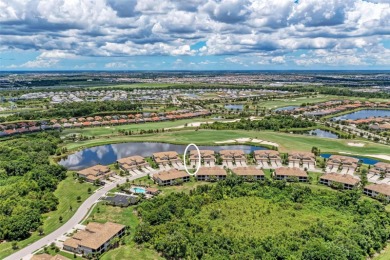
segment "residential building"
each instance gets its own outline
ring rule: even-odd
[[[219,167],[215,167],[201,167],[199,170],[196,174],[196,179],[199,181],[214,181],[226,179],[227,174],[225,170]]]
[[[169,164],[181,162],[180,158],[177,152],[173,151],[165,151],[167,152],[163,152],[153,153],[153,158],[157,164],[169,165]]]
[[[108,250],[110,246],[110,242],[117,237],[122,237],[125,233],[125,226],[117,223],[107,222],[103,224],[94,222],[90,222],[85,228],[85,230],[80,230],[77,232],[70,238],[64,241],[63,245],[63,249],[72,252],[84,255],[99,253],[102,253]]]
[[[368,173],[373,174],[383,175],[385,177],[390,177],[390,163],[381,162],[377,162],[379,163],[374,164]]]
[[[254,151],[254,158],[257,164],[263,168],[277,168],[282,166],[282,161],[279,152],[274,150],[258,150]]]
[[[243,150],[223,150],[219,152],[222,160],[222,164],[225,166],[230,167],[230,168],[234,166],[233,164],[235,164],[237,166],[246,166],[246,158],[245,154]]]
[[[288,157],[289,165],[289,167],[294,168],[294,167],[298,168],[300,167],[305,168],[308,170],[315,169],[316,162],[316,158],[314,154],[315,153],[307,152],[291,152]]]
[[[340,174],[349,174],[353,175],[358,165],[359,159],[353,157],[337,155],[331,155],[327,161],[326,168],[326,172],[337,172],[340,168],[341,170]]]
[[[144,157],[136,155],[137,156],[133,156],[124,158],[117,160],[117,163],[121,169],[125,171],[129,171],[133,169],[138,169],[142,167],[146,167],[150,166],[146,161]]]
[[[241,176],[246,180],[264,180],[265,178],[264,172],[260,169],[257,169],[257,168],[253,166],[248,166],[250,167],[239,167],[232,169],[233,173],[239,176]]]
[[[104,178],[112,176],[113,174],[107,166],[101,165],[96,165],[91,167],[90,167],[77,172],[79,177],[85,178],[86,180],[90,182],[94,182],[97,180],[101,181]]]
[[[389,202],[390,200],[390,185],[386,184],[371,184],[366,186],[365,185],[363,192],[367,195],[374,198],[380,195],[383,195]]]
[[[170,169],[172,170],[164,171],[160,172],[153,175],[153,177],[154,181],[160,185],[160,186],[173,185],[177,183],[179,181],[186,182],[190,180],[190,175],[185,172],[177,170],[178,169]]]
[[[306,172],[300,168],[295,167],[289,168],[291,167],[282,167],[275,169],[274,174],[275,179],[280,180],[284,180],[291,181],[295,179],[299,181],[300,182],[307,182],[308,180],[308,176]]]
[[[342,175],[337,173],[327,173],[323,175],[320,178],[319,182],[322,184],[329,186],[333,186],[335,184],[341,184],[343,189],[348,189],[350,190],[354,188],[359,184],[360,180],[350,175],[346,174]]]
[[[203,162],[205,166],[207,166],[211,167],[215,166],[215,152],[212,150],[200,150],[199,152],[201,156],[201,162]],[[190,165],[192,166],[197,165],[199,160],[198,156],[198,152],[197,150],[193,150],[191,151],[190,152],[190,157],[189,155]]]

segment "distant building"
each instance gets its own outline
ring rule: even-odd
[[[64,241],[63,245],[63,249],[72,252],[84,255],[99,253],[102,253],[108,250],[110,246],[110,242],[117,237],[122,237],[125,233],[125,226],[123,225],[110,222],[107,222],[104,224],[94,222],[90,222],[85,228],[85,230],[81,230],[77,232],[70,238]]]
[[[178,169],[172,169],[170,170],[161,172],[153,175],[153,178],[160,186],[173,185],[177,183],[177,181],[181,181],[186,182],[190,180],[190,175],[185,172],[177,170]]]
[[[113,196],[108,196],[103,199],[108,202],[111,205],[116,206],[127,207],[130,205],[134,205],[138,203],[139,199],[137,196],[131,195],[117,194]]]
[[[163,165],[168,165],[171,163],[181,162],[180,158],[177,152],[173,151],[165,151],[167,152],[163,152],[153,153],[153,158],[158,165],[162,164]]]
[[[246,166],[246,159],[245,154],[243,150],[223,150],[219,152],[222,160],[223,165],[230,167],[233,167],[233,163],[237,165],[238,166]]]
[[[234,174],[238,175],[236,176],[241,176],[246,180],[252,180],[250,179],[257,180],[264,180],[265,178],[264,172],[260,169],[257,169],[257,168],[253,166],[248,166],[250,167],[238,167],[232,170]]]
[[[331,186],[336,183],[337,184],[341,184],[343,189],[350,189],[348,190],[355,188],[359,184],[360,180],[350,175],[346,174],[342,175],[337,173],[327,173],[323,175],[320,178],[319,182],[324,185]]]
[[[327,161],[326,167],[326,171],[329,172],[337,172],[340,167],[341,169],[341,173],[344,174],[353,174],[355,171],[358,165],[359,159],[353,157],[337,155],[331,155]]]
[[[289,167],[291,168],[298,167],[296,168],[302,167],[308,169],[308,170],[313,169],[315,168],[316,162],[316,156],[313,154],[315,153],[307,152],[293,152],[289,153],[288,162],[289,160]]]
[[[214,181],[226,179],[227,174],[225,170],[219,167],[201,167],[197,173],[196,174],[196,179],[199,181],[211,181],[216,180]]]
[[[284,180],[291,181],[295,179],[296,179],[300,182],[306,182],[308,181],[308,177],[307,173],[303,170],[299,168],[295,167],[291,168],[285,167],[281,167],[276,169],[275,170],[274,175],[275,179],[280,180]]]
[[[262,167],[265,168],[277,168],[282,166],[282,161],[279,152],[274,150],[256,150],[258,151],[254,151],[254,158],[257,164]]]

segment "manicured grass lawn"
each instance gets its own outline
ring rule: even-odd
[[[355,141],[352,140],[321,138],[313,136],[306,136],[295,134],[284,133],[268,131],[255,131],[233,130],[184,130],[180,131],[139,135],[135,136],[127,136],[113,137],[102,139],[96,139],[73,143],[66,144],[67,150],[76,150],[88,147],[114,143],[127,142],[140,142],[144,141],[155,142],[163,142],[181,144],[185,144],[194,143],[198,145],[222,145],[214,143],[217,141],[223,141],[246,137],[259,139],[279,143],[279,152],[302,151],[310,151],[313,146],[317,146],[322,152],[337,153],[344,152],[358,155],[373,154],[389,154],[390,149],[389,146],[372,142],[362,140],[358,140],[359,143],[365,143],[364,147],[349,146],[348,143]]]
[[[388,245],[380,255],[374,258],[374,260],[389,260],[390,258],[390,244],[388,244]]]
[[[81,203],[91,195],[88,192],[88,188],[92,188],[92,192],[96,187],[90,184],[86,183],[81,184],[73,179],[72,174],[68,171],[68,177],[59,184],[57,190],[54,192],[55,196],[59,199],[59,203],[56,210],[43,215],[43,223],[42,227],[44,231],[44,234],[48,234],[55,230],[72,217]],[[6,256],[14,252],[11,246],[10,242],[0,244],[0,259],[2,259]],[[24,247],[41,238],[37,232],[33,232],[29,238],[19,242],[18,243],[19,248]],[[63,223],[58,222],[61,215],[63,219]],[[77,203],[77,198],[79,196],[81,197],[81,201]],[[70,210],[70,206],[72,206],[72,211]]]
[[[93,210],[91,214],[86,221],[91,221],[103,223],[109,221],[126,225],[130,227],[130,235],[125,238],[125,244],[117,248],[104,253],[100,259],[106,260],[110,259],[114,260],[119,259],[161,259],[158,254],[158,253],[153,250],[140,246],[133,242],[133,238],[136,226],[138,225],[139,221],[138,217],[133,213],[134,207],[130,207],[126,208],[116,207],[99,203]]]
[[[64,129],[61,135],[81,134],[85,136],[94,136],[113,135],[118,134],[118,130],[134,131],[147,130],[153,130],[174,127],[184,125],[187,123],[210,121],[206,118],[196,118],[192,119],[187,119],[181,120],[150,123],[133,124],[125,125],[112,126],[98,127],[91,127],[80,129],[82,128],[70,129]]]

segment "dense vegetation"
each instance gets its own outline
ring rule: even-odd
[[[241,119],[240,121],[236,122],[227,123],[215,122],[212,124],[207,124],[201,125],[201,127],[207,129],[224,130],[229,129],[252,130],[271,130],[278,131],[282,129],[300,128],[304,128],[316,126],[315,122],[300,118],[296,118],[292,116],[284,115],[275,115],[271,116],[267,116],[261,120],[257,120],[253,121],[248,119]]]
[[[219,182],[215,186],[207,185],[199,186],[188,194],[184,193],[174,193],[143,202],[138,206],[138,212],[143,221],[138,227],[134,238],[136,242],[151,246],[168,259],[312,259],[365,259],[383,248],[390,235],[390,215],[380,203],[360,198],[358,191],[337,192],[325,190],[311,190],[309,187],[297,184],[288,185],[284,182],[270,182],[244,183],[237,177],[231,176],[225,181]]]
[[[94,114],[97,114],[109,111],[114,111],[120,113],[120,111],[127,111],[131,110],[138,111],[142,110],[142,106],[138,104],[134,104],[127,101],[107,101],[105,102],[77,102],[62,104],[57,104],[52,110],[41,111],[33,113],[29,112],[20,113],[6,117],[0,117],[0,122],[22,120],[30,120],[58,118],[65,118],[86,116]]]
[[[54,154],[60,141],[59,134],[45,132],[11,140],[0,142],[0,239],[15,240],[23,239],[29,236],[30,232],[37,229],[41,223],[41,214],[50,211],[55,210],[59,200],[54,196],[53,192],[56,188],[58,183],[66,177],[66,169],[61,166],[50,164],[48,156]]]

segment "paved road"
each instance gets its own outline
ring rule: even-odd
[[[33,252],[55,241],[59,237],[64,234],[68,232],[83,220],[84,216],[86,216],[90,208],[107,192],[112,189],[116,187],[117,184],[122,184],[126,182],[126,178],[125,178],[107,185],[96,191],[85,201],[81,205],[71,219],[70,219],[63,225],[59,228],[48,235],[35,242],[24,248],[5,258],[4,260],[19,260],[17,259],[29,260],[31,257]],[[128,178],[130,181],[136,179],[147,176],[147,173],[129,177]]]

